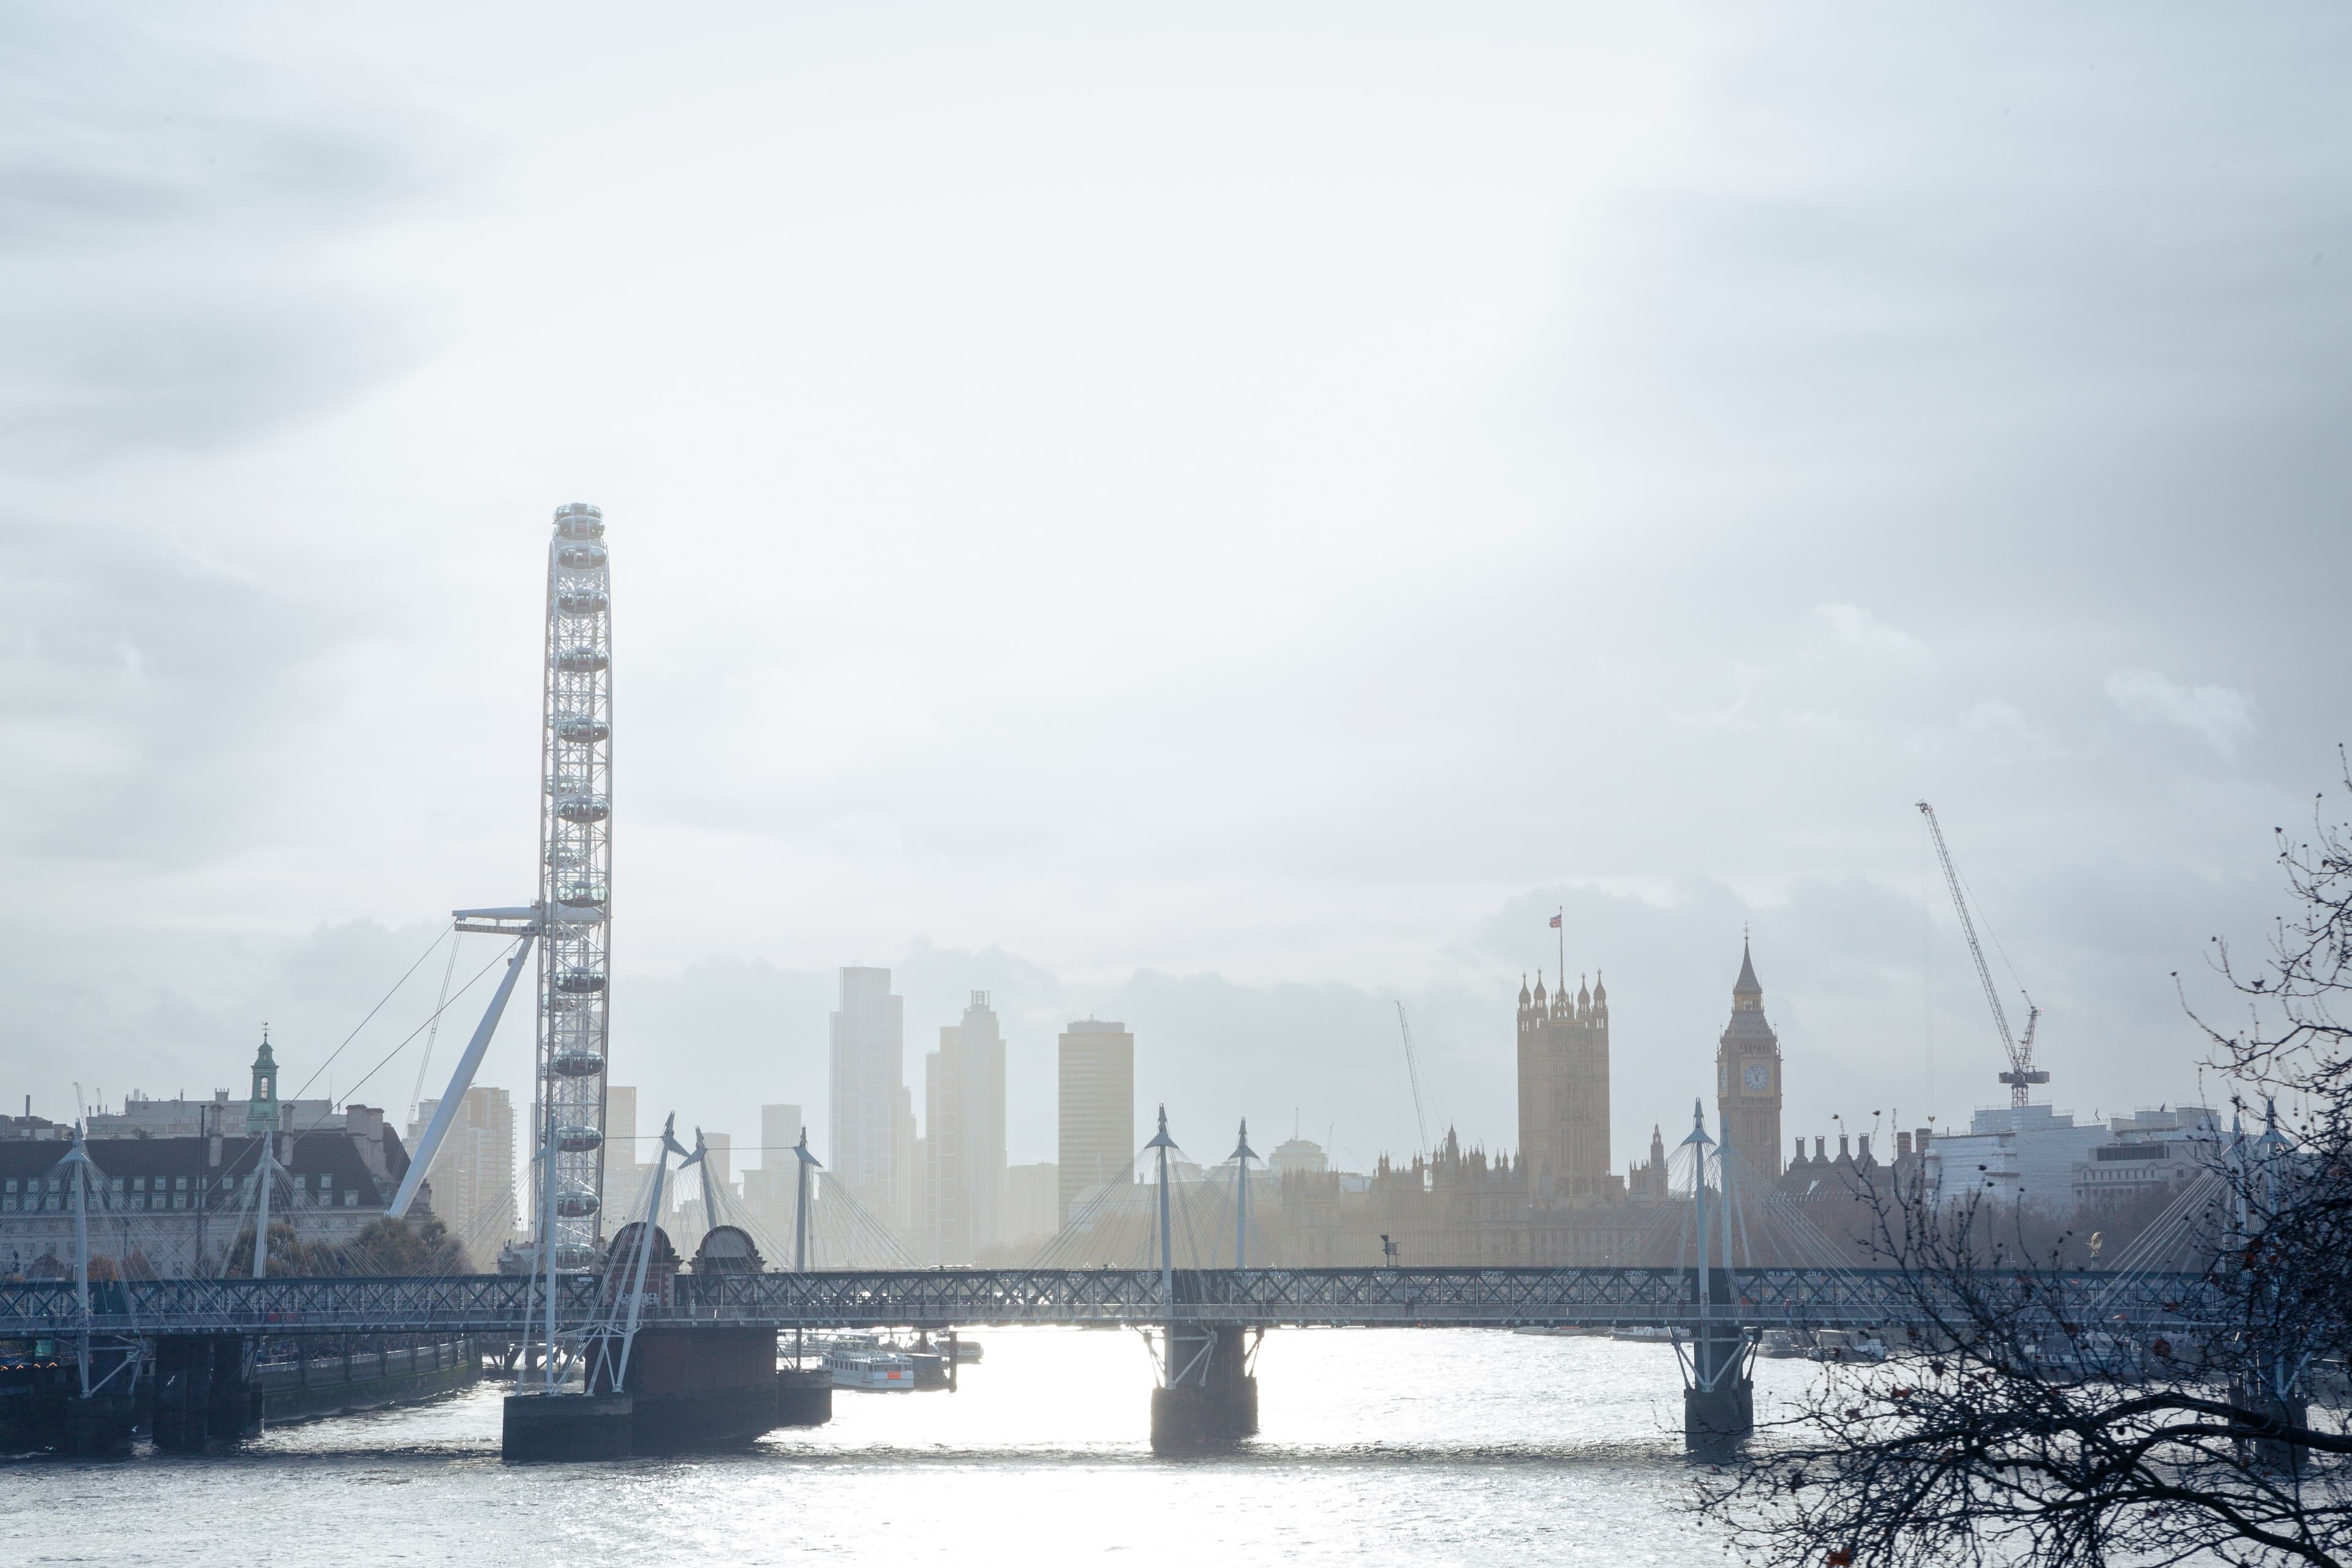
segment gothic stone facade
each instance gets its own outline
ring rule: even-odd
[[[1733,990],[1733,1011],[1718,1044],[1718,1127],[1727,1142],[1764,1181],[1780,1176],[1782,1098],[1782,1066],[1777,1037],[1764,1016],[1762,991],[1744,942],[1742,966]]]
[[[1551,1198],[1603,1198],[1617,1190],[1610,1152],[1611,1104],[1609,1015],[1605,986],[1583,989],[1572,1000],[1563,987],[1548,996],[1539,973],[1532,994],[1523,983],[1517,1013],[1518,1159],[1521,1178],[1530,1194]]]

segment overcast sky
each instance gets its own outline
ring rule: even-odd
[[[1997,1097],[1998,1047],[1912,805],[1930,797],[2020,983],[2042,1003],[2054,1102],[2086,1115],[2195,1095],[2200,1048],[2168,978],[2279,908],[2269,830],[2304,821],[2337,765],[2352,395],[2352,18],[2338,8],[1470,5],[121,7],[14,5],[0,23],[0,1083],[63,1115],[73,1093],[236,1087],[264,1017],[295,1082],[350,1087],[429,1010],[438,958],[328,1068],[320,1065],[459,904],[527,899],[534,874],[540,614],[550,511],[573,499],[605,508],[615,574],[615,1080],[748,1145],[759,1100],[802,1101],[823,1139],[824,1014],[842,963],[902,971],[912,1064],[975,986],[995,992],[1012,1045],[1013,1159],[1052,1157],[1052,1034],[1090,1009],[1138,1029],[1140,1085],[1195,1153],[1222,1154],[1238,1116],[1332,1138],[1353,1164],[1416,1142],[1392,1000],[1412,1009],[1436,1118],[1494,1147],[1514,1142],[1511,1002],[1538,965],[1606,971],[1615,1016],[1618,1164],[1706,1089],[1746,925],[1789,1061],[1789,1132],[1958,1118]],[[517,1014],[484,1077],[527,1092],[528,1020]],[[358,1090],[405,1112],[415,1046]]]

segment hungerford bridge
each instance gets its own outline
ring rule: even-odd
[[[596,1458],[749,1439],[772,1428],[829,1419],[831,1375],[798,1365],[806,1331],[884,1329],[940,1333],[992,1325],[1131,1326],[1152,1340],[1159,1375],[1150,1405],[1154,1451],[1184,1452],[1235,1440],[1257,1430],[1255,1354],[1267,1329],[1292,1326],[1393,1328],[1655,1328],[1673,1339],[1685,1379],[1685,1433],[1694,1447],[1713,1448],[1753,1430],[1752,1363],[1763,1331],[1927,1326],[1935,1306],[1917,1276],[1838,1265],[1744,1267],[1735,1258],[1741,1223],[1734,1161],[1706,1131],[1696,1107],[1689,1138],[1691,1264],[1677,1267],[1248,1268],[1248,1162],[1235,1162],[1234,1268],[1176,1267],[1165,1113],[1153,1141],[1158,1268],[807,1268],[808,1157],[802,1158],[795,1268],[763,1271],[746,1233],[716,1221],[688,1272],[653,1224],[677,1142],[666,1128],[644,1218],[620,1228],[593,1270],[463,1276],[90,1280],[85,1217],[92,1191],[82,1142],[68,1154],[79,1243],[73,1280],[0,1284],[0,1338],[47,1342],[79,1377],[61,1389],[55,1445],[84,1452],[126,1446],[142,1366],[155,1368],[149,1402],[157,1442],[185,1448],[247,1436],[259,1422],[255,1371],[267,1346],[328,1337],[485,1340],[537,1355],[505,1404],[503,1450],[511,1458]],[[2116,1342],[2187,1338],[2219,1306],[2196,1275],[2130,1269],[2034,1272],[2035,1310],[2068,1338],[2089,1325]],[[780,1337],[793,1335],[793,1367],[779,1368]]]
[[[748,1439],[772,1428],[830,1418],[830,1374],[778,1365],[781,1335],[860,1328],[943,1332],[994,1325],[1132,1326],[1151,1338],[1160,1377],[1151,1400],[1151,1446],[1163,1454],[1217,1446],[1257,1430],[1255,1352],[1267,1329],[1288,1326],[1453,1328],[1656,1328],[1673,1339],[1685,1378],[1685,1432],[1693,1447],[1714,1448],[1753,1430],[1752,1361],[1766,1329],[1920,1326],[1931,1308],[1916,1276],[1840,1267],[1740,1267],[1732,1257],[1739,1225],[1730,1168],[1695,1115],[1690,1216],[1701,1267],[1429,1268],[1247,1268],[1247,1162],[1236,1164],[1235,1268],[1176,1268],[1164,1114],[1156,1139],[1158,1268],[761,1269],[742,1231],[717,1225],[688,1273],[646,1220],[623,1226],[594,1271],[479,1276],[89,1280],[82,1247],[74,1281],[0,1284],[0,1337],[50,1341],[79,1370],[79,1394],[66,1389],[58,1446],[98,1452],[127,1444],[134,1407],[131,1391],[153,1345],[157,1441],[185,1447],[247,1435],[259,1419],[251,1386],[263,1346],[292,1340],[352,1336],[482,1339],[541,1353],[505,1405],[504,1452],[512,1458],[597,1458]],[[2149,1271],[2036,1271],[2037,1309],[2054,1325],[2091,1325],[2119,1341],[2187,1337],[2213,1307],[2197,1276]],[[646,1212],[656,1214],[673,1142],[667,1131]],[[712,1243],[740,1239],[739,1259]]]
[[[1919,1318],[1917,1287],[1889,1269],[1715,1266],[1703,1271],[1691,1267],[1381,1267],[1307,1268],[944,1268],[676,1275],[657,1304],[649,1293],[638,1314],[640,1329],[810,1331],[1037,1325],[1154,1328],[1172,1321],[1256,1331],[1276,1327],[1507,1328],[1528,1327],[1653,1328],[1695,1333],[1706,1323],[1729,1322],[1747,1330],[1885,1326]],[[0,1284],[0,1338],[200,1334],[334,1335],[499,1335],[519,1341],[541,1334],[549,1303],[539,1279],[516,1274],[445,1277],[199,1279],[92,1282],[84,1311],[73,1280]],[[2111,1322],[2134,1335],[2189,1328],[2195,1312],[2183,1295],[2203,1293],[2196,1275],[2037,1270],[2034,1279],[2054,1295],[2053,1318]],[[560,1339],[581,1336],[611,1314],[610,1294],[601,1275],[557,1275],[553,1304]]]
[[[506,1450],[514,1457],[614,1457],[666,1446],[641,1429],[654,1406],[680,1405],[665,1418],[672,1447],[744,1436],[791,1423],[791,1373],[773,1373],[779,1335],[807,1331],[898,1328],[936,1332],[995,1325],[1122,1325],[1153,1333],[1160,1375],[1152,1401],[1152,1445],[1163,1453],[1197,1448],[1255,1431],[1255,1343],[1267,1328],[1297,1326],[1394,1328],[1651,1327],[1670,1331],[1685,1353],[1686,1436],[1699,1447],[1752,1428],[1751,1358],[1762,1329],[1897,1325],[1921,1315],[1915,1291],[1890,1271],[1780,1268],[1086,1268],[828,1270],[672,1276],[662,1292],[642,1291],[634,1329],[619,1330],[605,1278],[558,1273],[551,1303],[558,1342],[587,1345],[584,1388],[509,1398]],[[187,1279],[90,1283],[84,1295],[72,1281],[0,1285],[0,1335],[94,1345],[103,1381],[108,1347],[141,1341],[183,1341],[257,1342],[318,1335],[464,1336],[526,1343],[543,1332],[551,1302],[537,1279],[494,1275],[432,1278]],[[2072,1272],[2037,1275],[2055,1320],[2088,1321],[2135,1338],[2189,1330],[2194,1277]],[[664,1342],[663,1369],[711,1360],[746,1368],[745,1387],[768,1381],[769,1392],[719,1409],[645,1388]],[[637,1341],[640,1377],[629,1380],[625,1346]]]
[[[793,1271],[758,1272],[747,1237],[735,1270],[698,1262],[686,1273],[656,1226],[663,1177],[656,1173],[646,1215],[607,1237],[603,1204],[612,898],[612,581],[602,511],[577,502],[556,510],[546,575],[540,835],[536,897],[527,905],[457,911],[457,930],[502,935],[516,943],[502,980],[416,1148],[389,1213],[397,1219],[415,1200],[533,949],[537,951],[531,1270],[523,1276],[264,1279],[267,1246],[252,1247],[253,1279],[91,1281],[85,1221],[93,1186],[79,1138],[69,1155],[79,1253],[74,1281],[0,1284],[0,1338],[48,1342],[71,1367],[57,1414],[61,1447],[99,1452],[127,1444],[143,1368],[157,1440],[185,1447],[245,1435],[258,1420],[257,1363],[268,1344],[329,1336],[481,1336],[539,1356],[506,1405],[504,1450],[514,1458],[597,1457],[740,1437],[830,1415],[827,1374],[778,1366],[778,1336],[788,1331],[1129,1324],[1151,1333],[1160,1371],[1150,1421],[1155,1449],[1181,1450],[1255,1431],[1255,1349],[1267,1328],[1294,1325],[1475,1328],[1644,1326],[1672,1331],[1685,1380],[1685,1432],[1698,1444],[1752,1429],[1749,1368],[1762,1330],[1905,1324],[1923,1314],[1897,1276],[1841,1267],[1740,1268],[1732,1243],[1740,1225],[1731,1167],[1694,1118],[1691,1215],[1701,1268],[1247,1268],[1247,1146],[1238,1149],[1234,1268],[1176,1268],[1171,1238],[1166,1119],[1150,1145],[1159,1160],[1157,1268],[812,1269],[801,1242]],[[2053,1321],[2099,1323],[2120,1335],[2155,1336],[2185,1323],[2194,1283],[2170,1275],[2109,1273],[2050,1276]],[[275,1138],[264,1138],[253,1234],[268,1236]],[[657,1173],[680,1149],[666,1131]],[[803,1146],[801,1224],[805,1236],[808,1156]]]

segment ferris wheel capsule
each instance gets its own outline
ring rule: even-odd
[[[557,813],[566,822],[583,825],[604,821],[609,816],[609,803],[604,796],[589,795],[575,795],[563,796],[558,803]]]
[[[557,738],[569,744],[582,745],[601,743],[611,737],[611,725],[606,721],[589,719],[567,719],[559,721],[555,727]]]
[[[601,538],[604,528],[601,509],[587,503],[572,502],[557,509],[555,515],[555,528],[562,537],[576,540],[592,540]]]
[[[581,1218],[593,1216],[601,1208],[600,1199],[594,1192],[584,1187],[576,1187],[558,1194],[555,1200],[555,1211],[559,1216],[566,1218]]]

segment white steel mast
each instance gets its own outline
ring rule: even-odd
[[[545,651],[540,907],[546,912],[541,952],[538,1054],[539,1141],[547,1156],[535,1163],[543,1189],[534,1196],[549,1268],[572,1271],[593,1267],[600,1243],[608,1038],[612,771],[611,590],[603,515],[597,507],[573,502],[557,510],[549,553]]]

